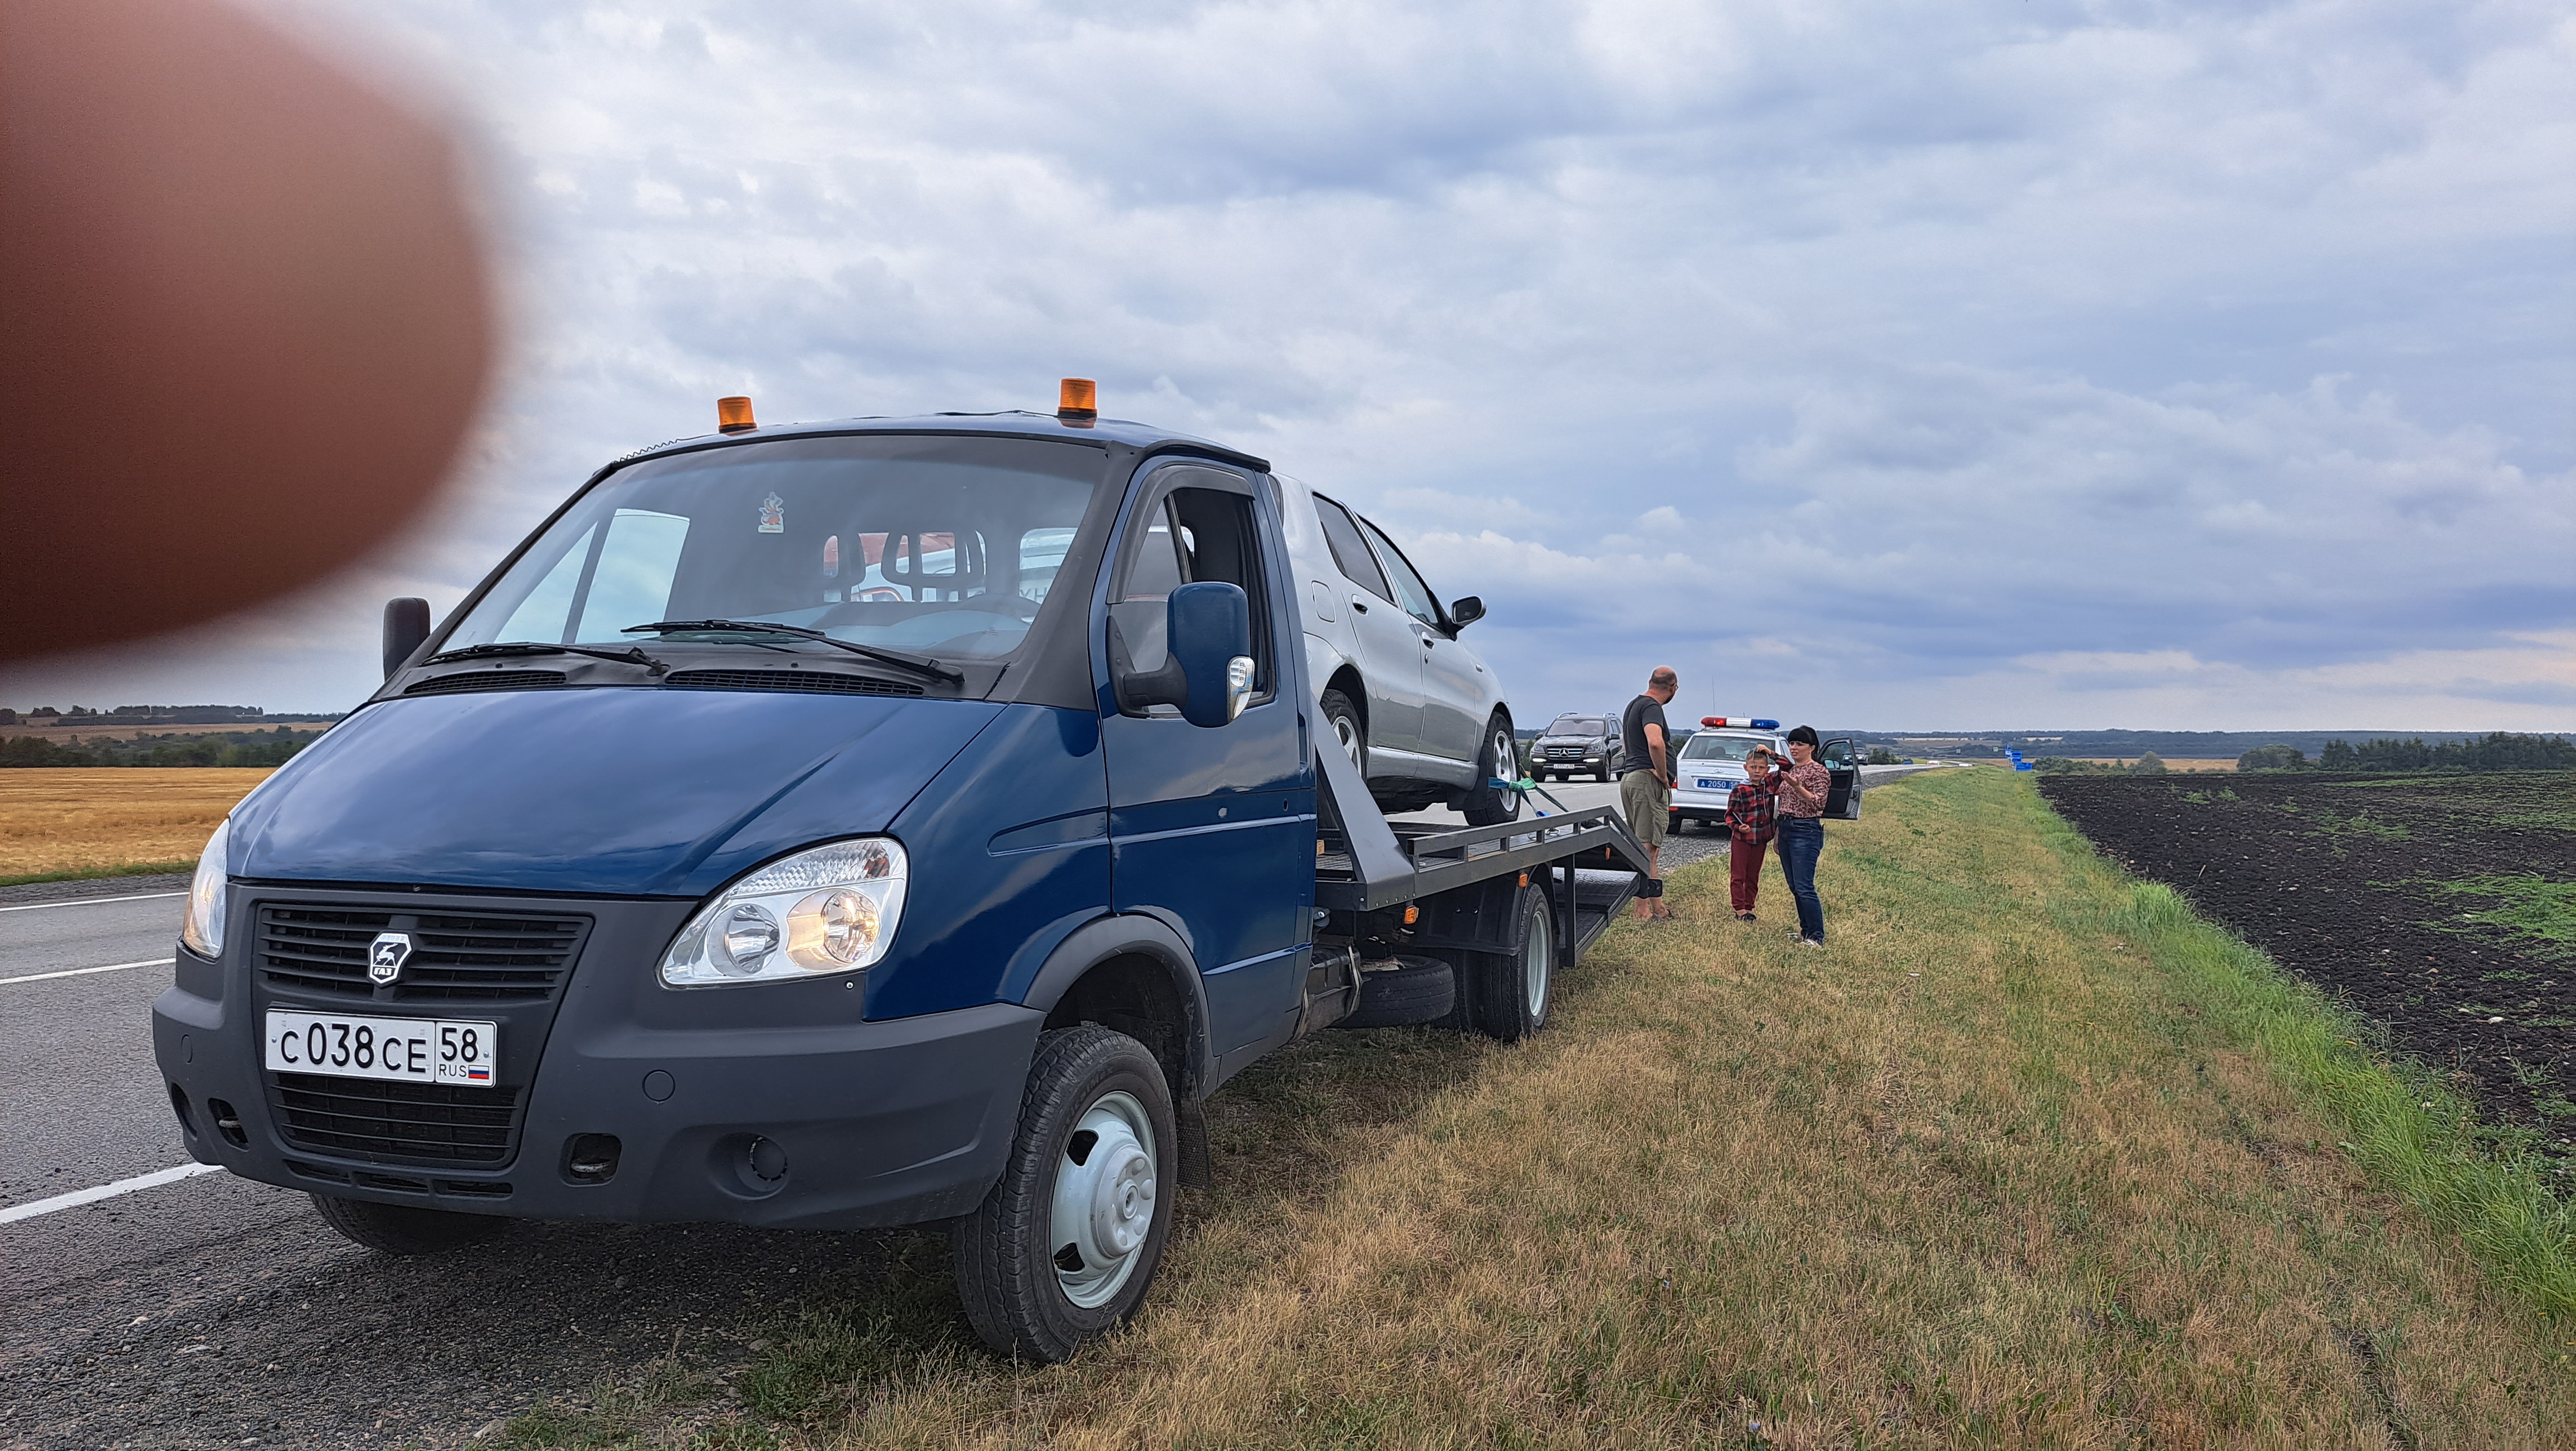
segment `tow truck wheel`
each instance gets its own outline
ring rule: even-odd
[[[1163,1251],[1171,1220],[1178,1140],[1171,1101],[1160,1065],[1140,1042],[1104,1027],[1086,1025],[1041,1036],[1024,1092],[1015,1138],[1001,1178],[975,1212],[956,1223],[952,1251],[961,1298],[975,1332],[994,1350],[1024,1360],[1058,1364],[1129,1318],[1144,1298]]]
[[[1552,1000],[1553,974],[1558,954],[1552,919],[1543,890],[1531,888],[1520,891],[1513,955],[1486,958],[1477,975],[1476,1026],[1490,1036],[1508,1043],[1523,1040],[1545,1027]]]
[[[334,1197],[316,1193],[310,1196],[322,1219],[349,1240],[366,1248],[397,1257],[414,1257],[441,1253],[492,1238],[507,1226],[506,1219]]]

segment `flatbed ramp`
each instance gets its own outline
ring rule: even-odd
[[[1571,963],[1583,953],[1636,894],[1649,870],[1645,852],[1612,806],[1464,829],[1389,820],[1378,810],[1351,760],[1328,748],[1317,753],[1325,809],[1316,865],[1316,906],[1331,911],[1366,912],[1416,904],[1439,907],[1423,925],[1430,939],[1442,938],[1456,907],[1484,894],[1462,890],[1488,884],[1543,886],[1555,913],[1557,934]]]

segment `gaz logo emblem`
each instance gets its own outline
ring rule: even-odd
[[[407,933],[385,932],[375,936],[370,948],[368,977],[376,985],[390,985],[396,981],[404,964],[413,951],[413,942]]]

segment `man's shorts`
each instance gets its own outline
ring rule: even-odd
[[[1642,845],[1659,846],[1666,838],[1670,796],[1669,789],[1651,769],[1626,772],[1620,779],[1620,806],[1632,832]]]

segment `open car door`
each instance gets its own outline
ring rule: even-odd
[[[1824,813],[1825,817],[1856,820],[1860,818],[1862,791],[1859,778],[1859,753],[1850,739],[1838,738],[1824,742],[1818,758],[1828,769],[1831,783]]]

